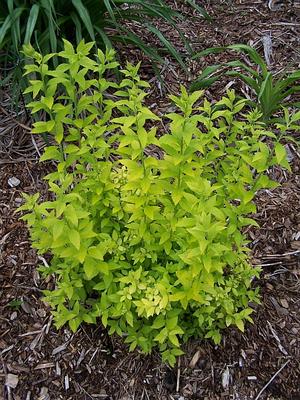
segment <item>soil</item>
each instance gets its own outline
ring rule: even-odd
[[[256,196],[257,212],[254,216],[261,227],[248,229],[253,264],[261,265],[261,278],[253,283],[261,289],[261,304],[255,307],[254,324],[247,325],[244,334],[236,329],[226,329],[220,346],[216,346],[208,341],[194,340],[184,346],[185,354],[179,358],[176,367],[172,369],[163,364],[157,352],[147,357],[137,352],[130,353],[120,338],[115,336],[109,337],[105,329],[100,326],[83,325],[74,335],[67,329],[55,329],[50,311],[41,299],[41,291],[51,286],[51,282],[40,277],[37,266],[48,262],[31,248],[27,229],[15,211],[21,202],[21,194],[40,192],[43,198],[47,197],[47,184],[41,179],[52,169],[51,165],[37,163],[44,142],[30,137],[26,114],[14,115],[9,106],[9,92],[1,95],[0,123],[0,377],[3,384],[0,393],[0,399],[31,400],[61,399],[66,400],[108,399],[117,400],[175,400],[198,399],[213,400],[224,399],[247,400],[251,399],[300,400],[300,174],[300,155],[296,145],[288,143],[288,151],[292,166],[292,174],[274,167],[269,174],[282,185],[273,191],[262,191]],[[296,2],[293,7],[287,0],[282,9],[271,11],[267,6],[267,1],[222,0],[201,2],[213,18],[211,23],[187,14],[187,19],[179,25],[191,42],[194,50],[200,51],[208,47],[237,43],[253,44],[263,55],[262,37],[270,33],[274,50],[270,67],[274,72],[300,67],[300,17]],[[152,89],[147,102],[156,111],[163,112],[170,106],[164,92],[176,93],[180,83],[187,85],[206,66],[231,56],[219,55],[195,61],[187,60],[189,75],[184,74],[170,58],[160,72],[166,85],[162,87],[145,60],[142,69],[143,76],[151,81]],[[223,81],[207,90],[207,96],[215,99],[223,94],[228,83],[239,90],[247,91],[240,82]],[[135,49],[120,47],[121,58],[134,60],[144,57]],[[185,52],[174,32],[166,27],[165,34],[180,51]],[[187,10],[182,1],[170,1],[172,7]],[[11,187],[8,180],[14,176],[21,182],[15,187]]]

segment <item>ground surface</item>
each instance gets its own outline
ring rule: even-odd
[[[49,310],[41,300],[41,290],[52,284],[41,279],[35,266],[47,261],[38,258],[31,248],[26,227],[18,219],[15,210],[21,202],[21,192],[31,193],[38,191],[47,197],[47,188],[42,178],[51,166],[38,165],[36,148],[41,149],[40,141],[33,143],[26,126],[26,116],[21,114],[25,127],[15,121],[12,113],[8,112],[8,93],[2,93],[0,116],[0,377],[3,383],[0,399],[65,399],[112,399],[116,400],[201,399],[211,400],[224,399],[273,399],[300,400],[300,258],[300,154],[295,146],[289,145],[289,153],[293,169],[292,175],[276,169],[269,172],[283,185],[276,190],[259,193],[256,200],[258,211],[255,217],[262,227],[247,231],[253,252],[253,263],[263,264],[261,279],[254,284],[261,286],[262,304],[256,307],[255,323],[247,328],[244,335],[233,328],[225,331],[221,346],[214,346],[208,342],[192,341],[185,347],[186,353],[173,371],[162,364],[157,354],[146,357],[137,352],[129,354],[119,337],[111,337],[100,327],[83,326],[74,336],[67,330],[56,331]],[[299,67],[300,19],[295,8],[270,12],[265,1],[234,1],[207,1],[203,3],[214,18],[211,24],[202,20],[188,19],[180,26],[192,40],[194,49],[200,51],[207,47],[241,42],[253,44],[262,51],[262,36],[271,33],[273,48],[272,68],[278,72],[283,68]],[[162,89],[145,61],[142,73],[151,80],[153,89],[148,101],[153,109],[162,111],[168,107],[163,91],[176,92],[179,83],[187,84],[190,78],[184,75],[172,61],[161,70],[166,89]],[[216,58],[209,57],[200,62],[188,62],[192,77],[208,63],[216,62]],[[206,94],[215,98],[224,92],[224,85],[216,85]],[[135,59],[139,56],[138,52],[120,48],[124,57]],[[17,177],[21,182],[15,189],[7,184],[10,177]],[[179,49],[180,44],[174,33],[166,29],[166,33]],[[175,7],[181,7],[179,2],[170,2]],[[261,391],[272,378],[271,384]]]

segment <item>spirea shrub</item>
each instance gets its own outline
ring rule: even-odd
[[[285,150],[273,133],[266,131],[256,110],[241,115],[246,100],[237,100],[232,90],[213,106],[199,91],[189,95],[182,86],[180,96],[169,96],[176,110],[163,116],[165,133],[157,136],[155,126],[160,119],[143,104],[149,84],[139,78],[137,66],[129,64],[121,72],[123,78],[119,84],[108,78],[112,69],[119,68],[112,51],[98,52],[96,60],[88,55],[93,44],[80,43],[76,50],[66,41],[65,49],[56,56],[61,63],[55,70],[49,70],[47,63],[53,55],[43,57],[29,47],[24,51],[36,61],[26,66],[27,73],[36,74],[27,91],[33,93],[34,101],[28,105],[34,114],[42,110],[47,120],[35,122],[33,132],[53,135],[57,145],[47,147],[40,161],[56,160],[56,169],[46,177],[52,197],[50,201],[39,201],[39,194],[25,197],[27,202],[19,209],[27,211],[23,218],[29,226],[32,242],[39,254],[51,253],[52,258],[49,268],[43,268],[43,273],[56,277],[56,289],[44,292],[45,300],[52,307],[57,329],[67,323],[74,332],[82,322],[103,325],[124,338],[132,350],[138,347],[147,354],[157,345],[164,360],[172,364],[182,352],[180,343],[191,337],[211,338],[216,344],[220,342],[222,329],[232,325],[244,330],[244,321],[252,321],[250,302],[258,302],[258,291],[251,288],[251,282],[259,272],[249,264],[247,241],[242,231],[244,226],[256,224],[248,215],[256,211],[253,199],[258,189],[275,187],[266,172],[274,162],[288,168]],[[269,146],[262,138],[268,138]]]

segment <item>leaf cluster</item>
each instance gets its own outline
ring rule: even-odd
[[[239,60],[235,60],[220,64],[212,65],[204,69],[200,76],[195,80],[191,86],[191,90],[198,90],[209,86],[218,80],[224,74],[228,76],[237,77],[243,81],[256,95],[256,99],[252,105],[257,103],[259,110],[262,114],[262,120],[267,123],[272,122],[272,118],[276,112],[280,110],[282,106],[293,105],[287,101],[291,95],[300,91],[300,70],[290,73],[286,73],[276,76],[268,70],[266,63],[256,50],[249,45],[240,44],[224,47],[209,48],[195,55],[195,59],[206,56],[210,54],[214,54],[230,50],[240,53],[244,53],[249,59],[254,66],[250,66],[244,62]]]
[[[27,47],[36,63],[26,66],[26,73],[36,74],[28,89],[35,99],[29,106],[33,113],[45,113],[48,119],[35,123],[33,132],[37,134],[46,132],[55,138],[57,145],[47,147],[41,160],[56,160],[57,168],[46,177],[52,197],[52,201],[41,201],[38,194],[25,197],[26,203],[19,209],[27,213],[21,218],[29,225],[33,245],[41,255],[49,251],[52,256],[50,267],[41,269],[45,275],[54,274],[57,288],[45,292],[45,300],[51,305],[57,328],[67,323],[74,332],[81,323],[102,323],[110,332],[123,336],[131,351],[137,347],[147,354],[157,345],[164,360],[173,365],[182,352],[180,343],[193,336],[210,338],[216,343],[220,342],[222,329],[231,325],[243,330],[245,321],[252,321],[250,302],[258,302],[258,291],[250,286],[258,271],[249,264],[247,241],[241,229],[256,222],[247,216],[255,211],[254,196],[258,190],[277,186],[268,178],[267,169],[275,163],[288,168],[285,150],[273,133],[265,129],[257,110],[241,116],[246,100],[237,100],[233,90],[213,106],[200,91],[189,94],[182,86],[180,96],[169,96],[177,111],[163,115],[167,132],[158,139],[155,126],[159,119],[144,103],[148,83],[140,79],[137,66],[129,64],[121,72],[123,78],[118,85],[108,78],[110,69],[118,67],[112,50],[98,51],[96,59],[88,55],[93,44],[81,42],[75,50],[66,40],[64,50],[56,55],[60,61],[59,66],[52,70],[47,65],[53,54],[44,57]],[[145,156],[151,147],[163,151],[163,157]],[[270,146],[262,140],[268,137]],[[88,78],[91,69],[94,78]]]

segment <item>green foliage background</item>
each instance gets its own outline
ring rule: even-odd
[[[154,71],[160,79],[158,64],[164,64],[164,55],[169,53],[179,64],[183,71],[187,71],[183,57],[165,36],[160,28],[161,23],[170,26],[179,33],[180,40],[184,43],[187,52],[191,55],[192,51],[189,42],[179,28],[177,22],[185,17],[182,14],[171,9],[164,0],[33,0],[1,0],[0,5],[0,64],[2,71],[0,86],[11,84],[12,103],[17,109],[21,93],[29,83],[22,76],[22,69],[25,61],[20,52],[22,46],[30,43],[40,52],[45,55],[51,52],[56,52],[62,49],[64,37],[77,45],[82,39],[95,41],[95,46],[102,48],[113,48],[118,41],[125,45],[132,44],[150,58]],[[124,22],[126,21],[132,23],[142,32],[146,32],[156,38],[159,44],[159,48],[142,39],[139,33],[134,33]],[[197,15],[209,19],[207,12],[193,0],[183,0],[186,4],[197,11]],[[57,66],[57,61],[55,57],[52,61]]]
[[[156,25],[154,21],[160,21],[172,26],[179,34],[187,49],[191,50],[187,41],[182,33],[177,27],[177,21],[183,18],[182,14],[173,10],[162,0],[75,0],[66,1],[60,0],[2,0],[0,6],[0,49],[4,50],[4,58],[8,61],[8,56],[18,58],[22,45],[31,43],[37,50],[44,54],[61,50],[63,38],[68,39],[74,43],[78,43],[83,39],[95,41],[100,48],[113,47],[114,42],[131,43],[138,47],[155,62],[163,62],[160,52],[154,47],[145,42],[136,34],[129,30],[128,26],[124,26],[124,21],[133,22],[142,29],[157,37],[163,49],[171,54],[180,64],[184,69],[185,66],[181,56],[167,39]],[[203,16],[209,20],[209,16],[202,7],[192,0],[187,0],[184,2]]]
[[[300,69],[290,73],[283,72],[277,75],[269,71],[268,67],[265,61],[253,47],[242,44],[237,44],[224,47],[217,47],[205,49],[201,52],[194,55],[193,58],[196,59],[210,54],[214,54],[226,51],[232,51],[245,54],[253,65],[249,65],[239,60],[230,61],[226,63],[211,65],[204,69],[198,78],[191,85],[191,91],[207,87],[211,85],[225,75],[238,78],[246,84],[251,91],[256,95],[256,100],[247,102],[255,107],[257,105],[261,114],[261,118],[265,123],[270,124],[277,120],[275,114],[281,111],[284,106],[300,106],[294,100],[290,102],[290,96],[300,92]]]

